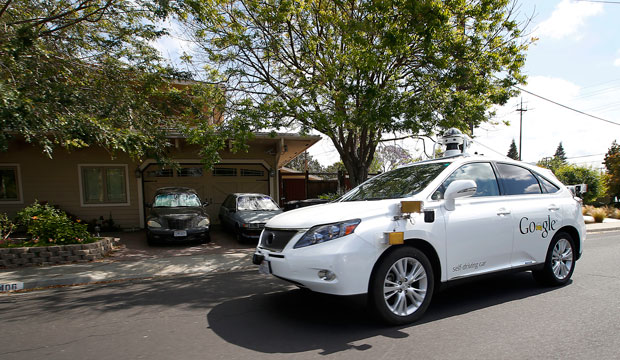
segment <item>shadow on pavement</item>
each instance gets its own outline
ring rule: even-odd
[[[448,289],[436,295],[428,311],[421,321],[411,325],[396,327],[387,327],[372,317],[366,305],[365,296],[341,297],[318,294],[296,289],[291,291],[263,294],[227,301],[215,306],[207,315],[208,326],[219,336],[228,342],[249,349],[265,353],[294,353],[321,349],[320,355],[326,355],[349,349],[366,350],[372,347],[368,344],[358,344],[366,339],[380,335],[392,338],[405,338],[409,336],[403,329],[459,315],[504,303],[518,300],[544,293],[553,289],[539,287],[528,272],[499,277]]]

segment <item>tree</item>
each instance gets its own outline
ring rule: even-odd
[[[563,166],[562,162],[557,158],[553,157],[545,157],[537,162],[537,166],[543,167],[548,169],[555,173],[559,168]]]
[[[320,162],[315,159],[311,155],[305,152],[296,157],[287,164],[286,166],[292,169],[299,171],[306,171],[306,159],[308,164],[308,171],[312,173],[320,173],[325,171],[324,167],[320,163]]]
[[[604,161],[608,176],[607,179],[608,195],[612,198],[616,197],[620,197],[620,145],[614,140],[611,146],[608,150],[605,156]]]
[[[504,103],[517,92],[512,86],[524,82],[525,78],[521,71],[529,41],[522,37],[522,25],[515,21],[514,5],[509,0],[491,1],[341,1],[225,0],[219,1],[185,0],[187,26],[202,53],[196,60],[225,71],[222,80],[231,99],[226,110],[250,119],[257,125],[274,128],[300,125],[304,131],[315,129],[329,137],[339,153],[354,186],[365,180],[378,143],[384,133],[401,132],[412,134],[431,135],[440,129],[454,127],[465,129],[488,120],[490,106]]]
[[[567,164],[567,160],[565,152],[561,141],[558,146],[554,155],[554,159],[556,159],[563,165]]]
[[[386,172],[394,169],[399,166],[407,164],[413,162],[414,160],[409,151],[402,147],[398,145],[384,145],[382,144],[378,146],[375,155],[375,159],[377,162],[377,170],[382,172]]]
[[[188,80],[190,75],[175,70],[162,60],[151,44],[166,31],[153,25],[167,16],[166,2],[142,0],[5,0],[0,3],[0,149],[6,151],[11,137],[21,136],[28,142],[38,144],[50,158],[56,147],[69,149],[99,145],[111,152],[125,152],[136,158],[148,157],[167,158],[167,131],[183,131],[188,126],[193,128],[193,134],[225,134],[210,137],[216,140],[231,133],[217,130],[211,121],[215,110],[224,104],[224,94],[218,86],[197,83],[180,88],[173,85],[174,79]],[[213,153],[223,141],[215,141],[201,150],[210,161],[215,157]]]
[[[591,168],[574,165],[565,165],[560,167],[556,170],[555,174],[560,181],[566,185],[587,184],[588,189],[583,195],[583,200],[585,204],[592,204],[596,203],[598,199],[604,196],[606,191],[604,182],[599,172]]]
[[[508,157],[515,160],[519,160],[519,155],[516,144],[514,139],[513,139],[510,145],[509,150],[507,154],[507,158]]]

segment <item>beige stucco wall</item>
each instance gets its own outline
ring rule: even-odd
[[[41,149],[22,142],[13,142],[7,152],[0,152],[0,164],[5,163],[19,164],[21,175],[21,183],[23,204],[8,204],[0,202],[0,212],[4,212],[13,217],[20,209],[32,203],[36,200],[59,206],[63,210],[73,214],[87,221],[103,216],[107,220],[110,216],[120,227],[137,227],[139,223],[137,189],[137,184],[134,172],[137,166],[127,155],[119,154],[114,160],[105,150],[98,148],[88,148],[69,152],[59,149],[54,152],[52,160],[42,153]],[[80,200],[80,190],[78,164],[104,164],[127,165],[129,205],[82,206]]]

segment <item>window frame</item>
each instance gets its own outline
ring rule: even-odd
[[[130,206],[129,175],[127,164],[78,164],[78,177],[80,197],[80,207],[105,207],[126,206]],[[83,172],[83,168],[122,168],[124,172],[125,192],[125,196],[126,198],[124,202],[86,202],[84,193],[85,189],[84,183]],[[105,184],[106,178],[104,175],[103,189],[104,193],[107,192]]]
[[[16,163],[0,163],[0,168],[14,168],[16,177],[16,186],[18,193],[17,199],[0,199],[0,204],[4,205],[13,204],[23,204],[24,202],[21,169],[20,164]]]

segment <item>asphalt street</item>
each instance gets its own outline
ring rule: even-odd
[[[562,288],[544,288],[537,285],[528,273],[505,275],[453,287],[436,295],[425,317],[416,324],[399,327],[385,327],[368,315],[364,297],[335,297],[305,292],[276,279],[248,271],[195,276],[180,276],[153,280],[131,281],[0,295],[2,331],[0,338],[0,359],[279,359],[315,359],[319,358],[362,359],[619,359],[620,354],[620,232],[588,234],[583,258],[578,262],[571,283]]]

